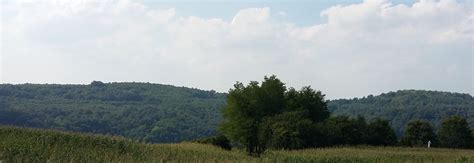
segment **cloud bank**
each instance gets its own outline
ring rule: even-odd
[[[362,96],[400,89],[430,89],[474,94],[473,59],[474,16],[471,4],[447,0],[421,0],[411,5],[395,5],[386,0],[366,0],[358,4],[333,6],[319,13],[326,22],[309,26],[299,26],[290,21],[279,19],[284,11],[273,11],[269,8],[245,8],[236,13],[232,20],[191,16],[177,16],[178,11],[172,8],[166,9],[149,7],[138,1],[118,0],[100,1],[96,0],[70,1],[2,1],[0,79],[4,83],[88,83],[93,80],[110,81],[135,81],[152,82],[226,91],[237,81],[261,80],[264,75],[277,74],[288,86],[297,87],[309,85],[324,92],[330,99]]]

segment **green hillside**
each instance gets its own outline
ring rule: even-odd
[[[225,94],[182,87],[166,85],[143,83],[108,83],[94,82],[89,85],[65,85],[31,84],[14,85],[6,84],[0,85],[0,124],[71,131],[106,134],[111,135],[119,135],[137,140],[152,142],[178,142],[207,136],[215,134],[216,127],[220,119],[220,110],[225,102]]]
[[[238,149],[237,150],[227,151],[220,148],[208,145],[190,143],[168,144],[145,144],[118,137],[111,137],[96,135],[61,132],[46,130],[17,128],[0,126],[0,161],[5,162],[163,162],[167,161],[180,162],[353,162],[464,162],[470,162],[474,161],[474,150],[412,148],[390,147],[370,147],[366,146],[329,148],[298,150],[293,151],[273,150],[268,151],[259,158],[248,156],[242,151]]]
[[[154,143],[162,143],[179,142],[214,135],[218,124],[221,119],[221,110],[226,101],[226,94],[189,88],[167,85],[144,83],[108,83],[94,82],[88,85],[23,84],[19,85],[0,84],[0,124],[18,126],[61,130],[122,136],[136,140]],[[472,96],[465,94],[429,91],[405,90],[394,92],[385,93],[378,96],[369,96],[362,98],[333,100],[329,102],[328,106],[333,115],[363,116],[368,119],[380,117],[390,120],[399,137],[406,123],[413,119],[427,119],[437,127],[442,119],[451,115],[459,115],[465,117],[472,127],[474,127],[474,101]]]
[[[380,117],[390,121],[392,126],[399,136],[407,123],[413,119],[419,119],[426,120],[432,123],[435,127],[439,126],[443,118],[453,115],[458,115],[466,118],[471,127],[474,128],[474,99],[471,95],[467,94],[454,93],[434,91],[414,90],[403,90],[399,91],[386,93],[376,96],[369,95],[369,96],[361,98],[335,100],[331,101],[328,106],[329,110],[335,115],[362,116],[368,119]]]

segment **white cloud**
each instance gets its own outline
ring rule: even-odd
[[[450,0],[432,1],[420,1],[412,5],[394,5],[386,0],[367,0],[362,3],[344,6],[335,6],[322,11],[320,16],[327,17],[327,22],[310,26],[301,26],[272,17],[271,8],[249,8],[240,10],[230,22],[219,18],[184,17],[176,15],[175,9],[156,9],[135,1],[120,0],[102,1],[2,1],[1,66],[2,82],[9,83],[37,82],[44,83],[87,83],[93,80],[114,81],[144,81],[164,83],[225,91],[236,81],[260,80],[264,75],[277,74],[290,86],[299,87],[307,84],[321,90],[331,98],[361,96],[400,89],[432,89],[473,93],[472,77],[473,13],[469,5]]]

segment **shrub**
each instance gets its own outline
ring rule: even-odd
[[[217,146],[223,149],[227,150],[231,150],[232,148],[232,147],[229,140],[223,135],[218,135],[216,136],[203,138],[192,141],[192,142],[204,144],[211,144],[215,146]]]

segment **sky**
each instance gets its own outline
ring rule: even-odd
[[[150,82],[226,92],[237,82],[262,81],[265,75],[275,74],[289,87],[299,88],[308,85],[323,92],[330,99],[360,97],[404,89],[436,90],[474,94],[474,52],[474,23],[473,2],[469,0],[330,0],[313,1],[307,0],[294,1],[284,0],[267,1],[249,0],[241,1],[219,0],[195,1],[185,0],[0,0],[1,23],[0,28],[0,83],[32,83],[87,84],[94,80],[106,82]]]

